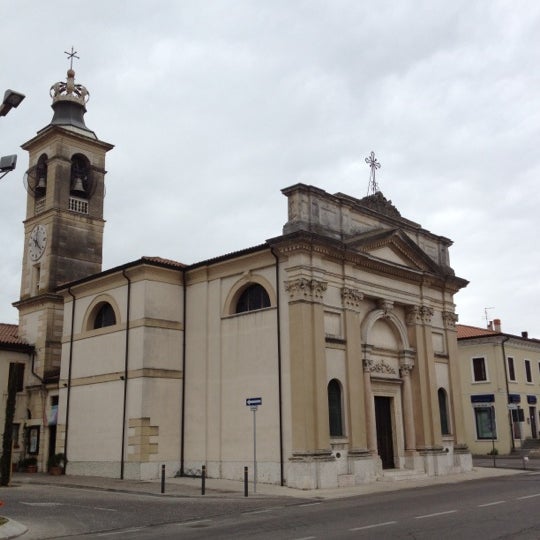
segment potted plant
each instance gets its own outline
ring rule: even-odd
[[[54,475],[61,475],[63,472],[65,461],[65,457],[63,453],[58,453],[50,456],[48,462],[48,468],[49,474]]]
[[[25,472],[30,473],[36,473],[37,471],[37,459],[34,455],[29,457],[25,458],[21,461],[22,468]]]

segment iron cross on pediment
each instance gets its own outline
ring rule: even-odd
[[[374,152],[372,151],[369,156],[365,158],[365,162],[369,165],[370,169],[370,179],[368,187],[368,191],[367,195],[371,195],[376,193],[379,189],[376,180],[376,170],[380,168],[382,164],[380,164],[375,156]]]

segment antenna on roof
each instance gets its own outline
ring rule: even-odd
[[[486,328],[489,324],[489,319],[488,310],[496,309],[493,307],[485,307],[484,310],[484,316],[486,323]]]

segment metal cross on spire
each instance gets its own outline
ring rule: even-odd
[[[64,51],[65,54],[68,55],[68,59],[70,60],[70,70],[74,69],[73,68],[73,58],[80,59],[77,55],[77,51],[75,51],[73,45],[71,48],[71,52],[68,51]]]
[[[370,174],[370,178],[367,195],[372,195],[379,191],[379,189],[376,180],[376,170],[380,168],[381,164],[377,160],[373,151],[372,151],[369,156],[365,158],[365,162],[369,165],[371,170]]]

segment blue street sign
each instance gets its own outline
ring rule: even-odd
[[[257,406],[262,404],[262,398],[260,397],[254,397],[250,398],[247,398],[246,401],[246,406]]]

